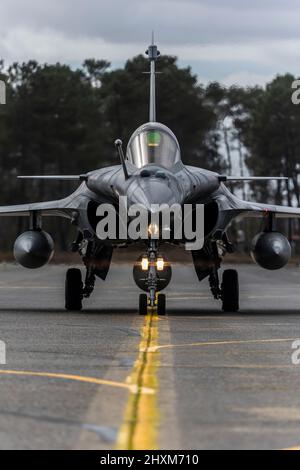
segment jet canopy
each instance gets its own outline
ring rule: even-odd
[[[172,131],[165,125],[156,122],[154,123],[147,123],[137,129],[130,138],[127,149],[127,159],[138,168],[141,168],[146,165],[151,164],[156,164],[164,167],[168,169],[172,168],[180,159],[180,150],[178,142]]]

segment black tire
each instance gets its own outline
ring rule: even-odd
[[[239,289],[238,272],[232,269],[224,270],[222,281],[222,300],[223,302],[222,307],[223,311],[228,312],[235,312],[239,310]]]
[[[65,284],[65,309],[72,311],[77,311],[82,309],[82,290],[83,286],[82,281],[82,277],[80,269],[72,268],[67,270]]]
[[[142,315],[147,315],[148,302],[147,295],[148,294],[140,294],[139,297],[139,314]]]
[[[166,313],[166,295],[164,294],[158,294],[157,299],[157,311],[158,315],[165,315]]]

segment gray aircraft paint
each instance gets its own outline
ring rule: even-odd
[[[126,158],[125,164],[129,177],[125,177],[124,170],[121,164],[95,170],[83,175],[23,176],[23,178],[40,178],[47,179],[76,180],[81,183],[76,191],[67,197],[59,200],[0,207],[0,216],[29,216],[36,213],[40,216],[55,216],[68,218],[88,240],[96,244],[100,242],[97,237],[95,228],[91,221],[91,206],[94,217],[98,206],[105,203],[117,205],[120,196],[127,196],[128,210],[132,204],[142,204],[147,208],[154,204],[182,205],[187,204],[203,204],[210,208],[212,203],[217,209],[217,216],[212,228],[206,236],[207,240],[211,240],[225,232],[231,221],[237,217],[263,217],[267,214],[273,214],[277,217],[300,217],[300,208],[254,203],[241,200],[231,193],[226,186],[226,180],[241,180],[242,178],[232,176],[228,177],[200,168],[184,165],[178,153],[172,166],[167,168],[157,163],[146,164],[142,168],[138,168]],[[150,121],[156,121],[155,94],[155,64],[158,54],[156,46],[152,43],[148,50],[150,65],[150,102],[149,113]],[[147,124],[157,126],[159,133],[168,128],[159,123],[151,122]],[[123,244],[123,240],[116,240],[113,245]],[[169,136],[174,135],[169,130]],[[274,177],[266,177],[267,180]]]

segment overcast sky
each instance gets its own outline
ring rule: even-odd
[[[152,29],[154,29],[158,45],[162,53],[179,56],[181,66],[189,64],[202,82],[218,80],[228,84],[263,84],[278,73],[290,72],[300,76],[300,0],[120,0],[0,0],[0,56],[8,63],[17,60],[21,61],[33,58],[43,62],[63,61],[72,64],[80,64],[87,56],[110,60],[113,66],[119,66],[128,58],[143,52],[148,44]]]

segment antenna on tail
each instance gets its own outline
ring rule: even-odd
[[[158,51],[157,47],[154,43],[154,32],[152,32],[152,44],[148,48],[146,52],[150,61],[150,94],[149,117],[149,122],[156,122],[156,86],[155,88],[156,82],[156,78],[155,63],[159,56],[160,56],[160,52]]]

